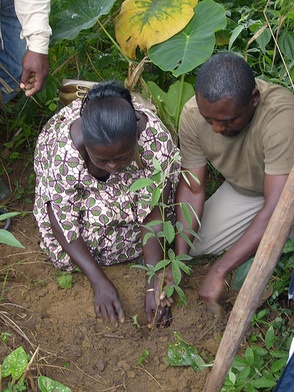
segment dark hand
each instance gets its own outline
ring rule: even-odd
[[[200,297],[203,299],[204,303],[209,310],[217,316],[220,316],[222,308],[219,302],[224,288],[225,280],[225,276],[219,273],[212,269],[209,273],[208,273],[203,282],[199,292]]]
[[[145,305],[146,317],[149,329],[151,329],[154,322],[156,327],[163,328],[170,326],[172,317],[171,310],[171,305],[173,302],[172,298],[167,298],[165,292],[166,291],[162,291],[162,278],[163,274],[164,273],[160,272],[155,279],[154,288],[147,289],[145,300]],[[166,284],[172,284],[173,282],[168,273],[168,277],[166,274],[164,280]],[[154,320],[155,315],[156,315],[156,319]]]
[[[102,317],[107,324],[111,324],[112,326],[117,327],[119,323],[123,323],[125,320],[124,314],[121,305],[118,293],[116,289],[112,283],[106,278],[99,280],[99,284],[94,287],[94,304],[96,316],[99,318]]]
[[[31,96],[38,92],[43,90],[49,70],[49,65],[48,56],[44,54],[33,52],[28,50],[25,54],[22,60],[23,71],[21,78],[20,88],[25,91],[26,96]]]

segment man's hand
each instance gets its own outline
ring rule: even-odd
[[[225,282],[225,277],[222,273],[218,272],[212,268],[204,279],[201,287],[199,293],[200,297],[203,299],[204,303],[208,309],[210,311],[216,316],[220,316],[222,309],[219,303],[224,288]]]
[[[22,61],[23,70],[20,84],[20,88],[24,90],[26,96],[31,96],[38,92],[43,90],[49,70],[49,65],[48,56],[44,54],[38,53],[28,50],[25,54]]]
[[[119,323],[123,323],[125,320],[124,314],[121,305],[118,293],[116,289],[112,283],[105,277],[104,279],[100,279],[99,282],[96,286],[93,286],[94,292],[94,304],[96,316],[99,318],[102,317],[106,323],[114,327],[117,327]]]

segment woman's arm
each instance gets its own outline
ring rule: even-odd
[[[115,325],[124,321],[124,315],[116,288],[114,286],[105,275],[98,263],[94,259],[88,249],[82,237],[81,236],[71,243],[68,243],[54,215],[50,201],[47,205],[48,213],[54,235],[64,250],[70,257],[75,264],[79,267],[89,280],[94,291],[94,302],[96,317],[102,317],[108,323]]]

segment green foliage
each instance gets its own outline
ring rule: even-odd
[[[163,271],[162,290],[164,282],[164,273],[167,268],[171,268],[174,284],[165,287],[167,297],[171,297],[175,290],[179,296],[181,303],[186,303],[186,297],[183,291],[179,286],[182,278],[182,272],[189,275],[191,270],[185,263],[192,258],[188,255],[176,255],[172,248],[176,235],[181,235],[189,245],[193,247],[192,243],[188,237],[187,233],[197,236],[197,234],[190,229],[184,229],[182,224],[176,222],[175,227],[167,218],[167,210],[177,205],[167,205],[164,201],[164,188],[167,181],[167,176],[171,173],[171,169],[176,161],[179,159],[179,154],[175,154],[175,157],[168,163],[168,167],[163,170],[160,164],[155,158],[153,159],[154,171],[151,178],[142,178],[135,181],[130,187],[130,191],[136,192],[141,189],[147,188],[151,197],[139,202],[149,205],[153,208],[156,207],[160,209],[161,220],[154,220],[143,226],[148,230],[143,239],[144,246],[150,238],[156,237],[163,251],[163,259],[159,261],[156,265],[134,265],[133,267],[145,270],[149,283],[158,272]],[[196,211],[190,205],[188,206],[183,203],[178,203],[182,209],[187,221],[191,223],[191,213],[198,219]],[[163,230],[157,231],[153,228],[161,224]],[[199,179],[195,178],[196,182]]]
[[[139,357],[137,361],[138,364],[142,365],[144,363],[148,363],[149,351],[145,349],[144,349],[142,354]]]
[[[261,390],[267,391],[271,391],[276,384],[287,362],[292,336],[292,332],[288,322],[292,312],[285,302],[281,300],[287,293],[293,268],[293,256],[294,240],[288,240],[285,245],[280,259],[273,275],[268,285],[268,288],[273,288],[272,295],[267,301],[264,308],[258,311],[253,317],[251,323],[253,330],[248,339],[249,345],[242,356],[235,357],[231,368],[223,386],[222,392],[253,392]]]
[[[202,370],[207,366],[202,358],[198,353],[196,349],[193,345],[188,343],[182,339],[179,333],[175,332],[174,333],[176,341],[175,343],[169,343],[168,348],[168,363],[172,366],[190,366],[197,372]]]
[[[1,377],[4,378],[11,376],[12,381],[8,383],[8,388],[2,392],[15,392],[26,391],[27,389],[24,378],[26,370],[29,364],[28,356],[22,346],[20,346],[9,354],[4,360],[1,369]],[[70,392],[72,390],[62,384],[42,375],[38,377],[38,385],[41,391],[42,392]]]
[[[184,29],[179,33],[162,43],[149,48],[148,55],[152,62],[165,71],[170,71],[176,77],[190,72],[209,58],[213,52],[215,44],[215,32],[226,27],[226,19],[224,9],[218,4],[211,0],[205,0],[198,3],[196,7],[194,16]]]
[[[58,283],[61,288],[63,289],[67,289],[72,287],[72,275],[71,273],[59,271],[59,275],[57,278]]]
[[[52,8],[50,22],[53,32],[51,40],[51,45],[54,45],[58,41],[66,39],[72,40],[77,37],[80,31],[91,28],[98,20],[103,15],[108,14],[116,0],[102,0],[96,1],[86,0],[80,1],[65,0],[61,1],[52,1]]]
[[[4,360],[2,366],[1,373],[2,377],[7,377],[11,375],[13,381],[20,379],[20,378],[24,372],[28,364],[28,359],[27,355],[24,350],[21,346],[15,350],[10,353]]]
[[[39,376],[38,379],[38,385],[41,391],[42,392],[71,392],[71,389],[56,381],[44,376]]]
[[[15,238],[13,234],[6,230],[0,229],[0,243],[15,247],[24,248],[24,246]],[[7,219],[15,216],[21,214],[17,212],[10,212],[12,213],[8,213],[2,214],[0,216],[0,221],[7,220]]]

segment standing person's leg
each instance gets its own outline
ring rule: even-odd
[[[206,201],[201,222],[201,226],[197,232],[201,240],[195,239],[194,242],[195,250],[191,250],[190,255],[195,256],[203,254],[213,254],[218,255],[229,248],[240,238],[264,203],[264,196],[256,197],[244,196],[235,191],[226,181],[215,193],[215,194]]]
[[[19,83],[22,72],[22,59],[26,50],[26,44],[25,40],[20,39],[21,26],[15,13],[14,4],[14,0],[0,0],[0,87],[3,102],[6,103],[19,91]]]

